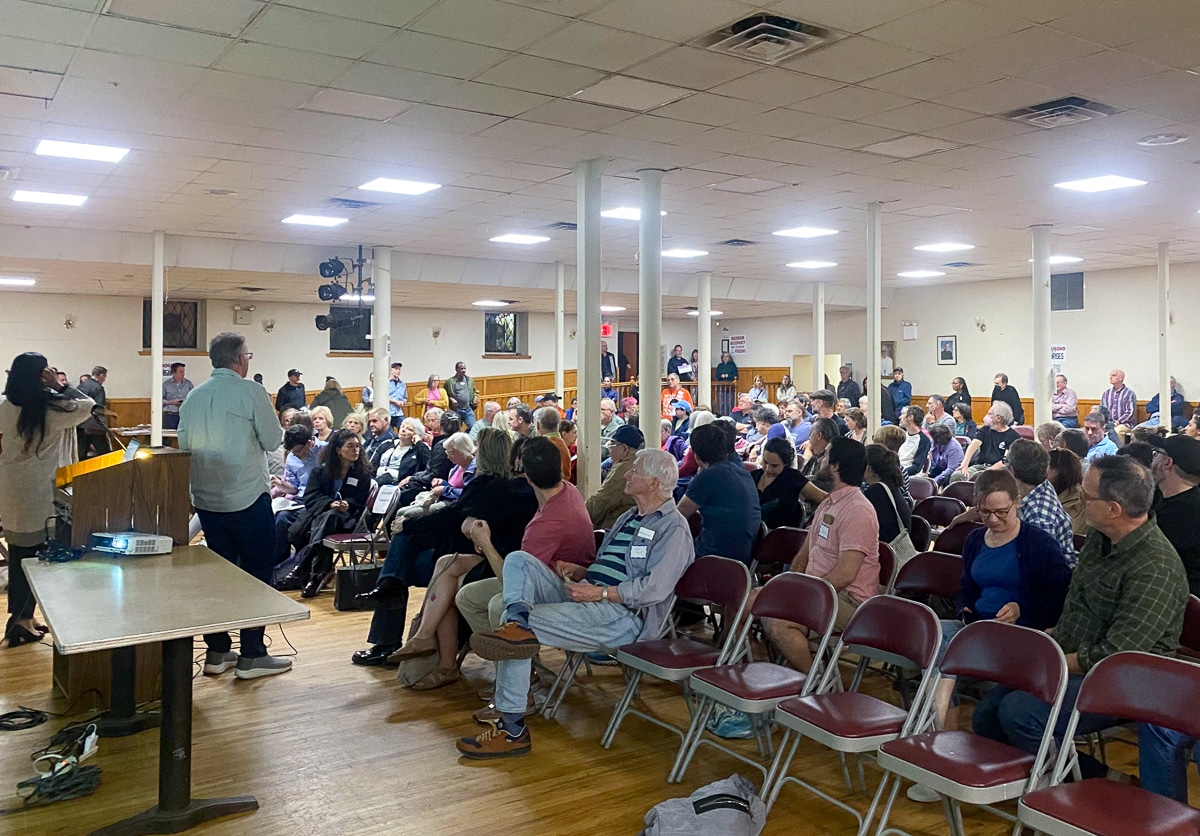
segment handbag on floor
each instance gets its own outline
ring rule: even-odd
[[[377,584],[382,568],[382,564],[370,562],[361,562],[350,565],[337,567],[335,578],[334,609],[344,612],[373,608],[371,604],[356,603],[355,596],[371,591]]]
[[[729,778],[720,780],[699,789],[686,798],[669,799],[653,807],[644,818],[645,828],[638,836],[759,836],[766,822],[766,807],[749,780],[737,773]]]

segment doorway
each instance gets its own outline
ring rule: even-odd
[[[639,335],[635,332],[621,331],[618,335],[618,361],[620,382],[627,382],[634,376],[638,374],[638,363]]]

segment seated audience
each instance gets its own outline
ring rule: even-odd
[[[805,406],[806,402],[798,398],[789,401],[785,408],[785,424],[795,446],[798,450],[804,443],[808,441],[811,430],[811,424],[808,418]]]
[[[818,418],[827,418],[833,420],[838,429],[839,435],[845,435],[848,429],[842,417],[836,413],[837,400],[832,392],[828,390],[819,390],[811,394],[810,401],[814,411],[814,415]],[[888,415],[889,420],[894,416]]]
[[[970,439],[974,439],[977,430],[977,426],[973,420],[971,404],[961,402],[956,404],[952,408],[952,416],[955,421],[954,433],[956,437],[964,437]]]
[[[1058,374],[1055,379],[1056,390],[1052,396],[1052,420],[1065,428],[1079,428],[1078,413],[1078,399],[1074,390],[1068,387],[1068,381],[1066,375]]]
[[[451,465],[450,473],[444,481],[435,478],[430,491],[436,501],[452,502],[457,500],[466,486],[474,479],[476,472],[475,446],[467,433],[460,430],[446,438],[443,446]]]
[[[432,374],[428,377],[426,389],[418,392],[414,399],[415,404],[428,408],[436,407],[444,411],[449,409],[449,398],[440,378],[437,374]]]
[[[1083,473],[1079,457],[1069,450],[1061,448],[1049,451],[1047,477],[1053,486],[1064,510],[1070,519],[1073,534],[1087,534],[1089,529],[1084,512],[1086,504],[1082,489]]]
[[[328,442],[329,437],[334,430],[334,420],[333,415],[329,408],[325,406],[315,406],[308,411],[311,418],[316,439],[323,444]]]
[[[783,373],[781,381],[775,392],[775,402],[783,402],[796,397],[797,392],[789,373]]]
[[[1110,387],[1104,391],[1101,397],[1101,404],[1108,412],[1117,432],[1122,433],[1133,427],[1137,404],[1136,394],[1125,383],[1125,373],[1119,369],[1113,369],[1109,375]]]
[[[1087,454],[1090,446],[1085,432],[1081,429],[1066,429],[1059,436],[1057,443],[1059,448],[1068,450],[1075,454],[1081,461],[1081,466],[1085,474],[1088,466]]]
[[[435,480],[445,481],[448,477],[453,464],[450,460],[445,449],[445,443],[448,438],[461,430],[461,420],[456,413],[446,411],[441,413],[438,419],[438,434],[431,445],[427,467],[422,470],[400,479],[397,483],[401,488],[401,495],[398,501],[400,508],[409,505],[420,492],[432,490]]]
[[[838,608],[835,625],[843,630],[860,603],[879,593],[880,578],[878,554],[879,526],[875,509],[861,490],[867,464],[866,447],[847,438],[837,436],[829,442],[827,470],[834,489],[818,507],[814,518],[817,522],[792,562],[790,570],[826,579],[837,592]],[[773,619],[763,619],[764,630],[793,668],[806,672],[812,668],[812,658],[807,631],[797,624]]]
[[[326,376],[323,390],[315,396],[310,406],[310,413],[317,407],[327,407],[331,412],[330,427],[339,427],[346,416],[352,412],[353,408],[348,398],[342,390],[337,380],[330,376]]]
[[[373,470],[377,470],[383,455],[396,444],[397,437],[390,425],[390,414],[387,407],[373,408],[368,414],[367,419],[368,432],[365,442],[363,452]]]
[[[1136,426],[1141,427],[1169,427],[1171,431],[1176,432],[1182,429],[1187,423],[1185,412],[1187,405],[1182,395],[1176,389],[1177,384],[1173,375],[1169,379],[1170,393],[1170,410],[1171,418],[1169,423],[1163,422],[1161,418],[1160,400],[1157,392],[1148,402],[1145,409],[1149,419]]]
[[[562,478],[569,480],[571,475],[571,454],[569,448],[562,438],[558,428],[562,419],[556,406],[550,405],[539,408],[535,414],[535,425],[538,437],[547,439],[559,453]]]
[[[1200,407],[1193,414],[1191,419],[1185,427],[1183,433],[1191,438],[1200,439]]]
[[[360,440],[365,440],[364,437],[366,426],[366,419],[363,413],[355,412],[351,412],[343,418],[341,425],[341,429],[346,429],[354,433],[358,436]]]
[[[407,417],[400,422],[395,443],[380,455],[376,471],[376,481],[382,485],[397,484],[408,477],[423,470],[428,466],[431,450],[424,440],[425,427],[417,418]]]
[[[302,424],[286,428],[282,448],[287,451],[283,476],[279,477],[271,476],[272,497],[303,495],[310,475],[317,463],[312,430]]]
[[[1089,445],[1086,457],[1090,463],[1099,457],[1115,455],[1117,451],[1117,445],[1107,436],[1101,413],[1092,412],[1084,420],[1083,431]]]
[[[472,441],[476,441],[480,432],[486,427],[494,427],[496,418],[501,412],[501,407],[498,402],[489,400],[484,402],[483,409],[483,416],[481,420],[475,422],[471,427],[469,431]],[[507,432],[507,427],[502,428]]]
[[[1009,385],[1009,379],[1006,373],[998,373],[994,379],[994,387],[991,399],[991,403],[1000,402],[1006,404],[1009,408],[1013,417],[1010,421],[1010,426],[1023,425],[1025,421],[1025,416],[1019,394],[1015,388]]]
[[[1130,457],[1147,468],[1151,467],[1153,459],[1155,455],[1155,448],[1145,441],[1139,441],[1135,440],[1128,443],[1118,449],[1116,454]]]
[[[576,484],[576,464],[578,432],[578,426],[575,421],[565,419],[559,422],[558,433],[567,447],[571,457],[571,469],[570,480],[572,484]]]
[[[937,424],[942,424],[954,434],[956,427],[956,422],[953,416],[946,411],[945,402],[942,396],[934,394],[928,397],[926,404],[926,412],[923,425],[926,430]]]
[[[964,455],[964,450],[954,436],[953,431],[943,424],[936,424],[929,429],[930,443],[930,455],[927,473],[938,485],[943,486],[949,483],[951,476],[960,468]]]
[[[844,436],[833,421],[827,418],[817,418],[813,420],[809,438],[804,448],[805,461],[799,470],[808,480],[827,493],[833,489],[833,484],[826,467],[826,455],[829,443],[835,438]]]
[[[683,400],[676,400],[671,403],[673,414],[670,419],[672,427],[672,435],[677,436],[686,440],[690,432],[690,420],[692,412],[692,408],[691,404]]]
[[[686,401],[689,405],[693,405],[693,401],[689,392],[681,386],[679,374],[668,374],[667,383],[661,394],[661,418],[670,420],[674,415],[673,402],[678,401]]]
[[[1178,553],[1186,571],[1191,594],[1200,596],[1200,441],[1183,435],[1178,435],[1165,438],[1152,438],[1149,443],[1156,451],[1151,468],[1157,488],[1153,509],[1159,528]]]
[[[739,393],[737,397],[737,404],[735,409],[728,416],[734,420],[736,428],[739,433],[744,433],[751,429],[753,425],[752,413],[755,406],[748,393]]]
[[[1008,466],[1017,483],[1020,498],[1018,512],[1021,521],[1046,533],[1056,542],[1068,564],[1073,567],[1076,561],[1071,518],[1064,509],[1053,484],[1048,480],[1049,454],[1042,446],[1031,440],[1020,439],[1011,445],[1007,458]]]
[[[734,435],[723,421],[698,427],[691,440],[699,471],[691,480],[684,496],[679,502],[679,510],[685,519],[700,512],[702,520],[701,531],[696,540],[696,553],[700,555],[717,555],[734,559],[749,566],[761,519],[758,495],[754,482],[734,453]]]
[[[1035,431],[1035,435],[1038,443],[1042,445],[1047,451],[1055,449],[1058,445],[1058,439],[1066,427],[1057,421],[1050,421],[1038,425]]]
[[[903,530],[911,533],[911,510],[902,493],[902,475],[898,456],[882,445],[873,443],[865,446],[866,455],[865,488],[863,492],[874,508],[876,514],[880,541],[889,544],[896,540]],[[881,577],[881,583],[886,584],[890,579]]]
[[[632,467],[638,451],[645,448],[644,436],[638,428],[622,426],[610,437],[609,454],[612,464],[603,476],[601,485],[586,501],[586,506],[593,529],[609,529],[619,517],[632,507],[634,502],[631,496],[625,492],[625,476]]]
[[[663,419],[660,424],[661,449],[671,454],[677,462],[682,462],[686,453],[688,442],[684,439],[673,434],[673,422],[667,419]]]
[[[608,446],[612,437],[620,427],[625,425],[624,419],[617,415],[616,399],[602,398],[600,404],[600,432],[602,445]]]
[[[1087,518],[1092,527],[1075,568],[1060,617],[1052,635],[1067,656],[1068,684],[1054,733],[1059,748],[1084,675],[1099,661],[1117,652],[1134,650],[1173,657],[1178,647],[1188,593],[1186,574],[1178,555],[1149,515],[1155,484],[1149,471],[1128,457],[1108,456],[1094,459],[1084,478]],[[997,685],[984,696],[971,719],[975,732],[1032,754],[1037,753],[1052,707],[1030,694]],[[1087,736],[1119,724],[1120,719],[1085,713],[1079,719],[1075,734]],[[1084,778],[1104,777],[1107,768],[1088,753],[1080,751],[1078,765]]]
[[[530,438],[536,436],[536,429],[534,425],[534,416],[531,410],[521,402],[511,407],[507,410],[508,420],[508,429],[512,436]]]
[[[930,440],[921,430],[924,414],[920,407],[910,405],[900,411],[899,424],[906,434],[906,438],[898,453],[900,465],[906,475],[916,475],[927,469],[930,446]]]
[[[664,629],[674,600],[674,586],[695,557],[687,524],[671,500],[677,470],[674,462],[660,450],[642,450],[627,477],[627,486],[638,507],[626,513],[606,536],[595,562],[588,568],[560,563],[550,566],[523,552],[515,552],[503,562],[504,626],[495,632],[474,635],[471,646],[481,657],[498,662],[495,701],[499,716],[488,732],[458,740],[458,753],[474,760],[527,754],[532,747],[523,716],[528,704],[531,662],[542,642],[571,650],[609,652],[629,642],[659,637]]]
[[[777,438],[791,443],[789,434],[786,427],[781,423],[777,409],[774,405],[764,404],[755,409],[753,415],[755,426],[756,435],[752,442],[748,435],[747,440],[748,444],[745,454],[746,460],[757,462],[760,457],[765,442],[773,438]]]
[[[752,386],[749,391],[748,396],[751,402],[756,406],[768,402],[769,398],[768,391],[764,379],[761,375],[755,375],[753,379]]]
[[[619,400],[619,392],[613,385],[613,381],[612,377],[605,376],[602,381],[601,394],[602,399],[608,399],[615,403]]]
[[[892,452],[898,454],[901,447],[908,437],[906,432],[898,426],[886,424],[875,431],[872,437],[872,442],[882,445]],[[912,497],[909,487],[909,476],[902,468],[902,492],[910,508],[915,507],[915,502]]]
[[[848,427],[847,437],[848,437],[863,444],[867,444],[867,412],[856,406],[845,410],[843,417]]]
[[[685,451],[683,460],[679,463],[679,479],[677,483],[676,491],[682,495],[682,490],[685,489],[690,479],[698,470],[698,466],[694,452],[689,444]],[[707,425],[719,419],[710,411],[698,409],[691,415],[689,436],[697,427]],[[733,427],[732,420],[727,417],[722,417],[721,421]]]
[[[972,404],[972,398],[964,378],[960,377],[954,377],[951,383],[952,394],[946,398],[945,403],[946,409],[951,410],[958,404],[963,404],[970,408]]]
[[[964,480],[968,479],[973,475],[1003,462],[1009,448],[1013,443],[1021,438],[1020,434],[1012,428],[1013,414],[1007,403],[1000,401],[994,401],[984,419],[984,427],[980,428],[966,449],[963,462],[958,471],[951,477],[951,481]]]
[[[800,527],[804,519],[804,506],[800,503],[801,496],[814,504],[818,504],[828,495],[810,482],[794,466],[796,452],[787,438],[771,438],[766,441],[762,454],[762,467],[753,473],[752,477],[757,489],[762,522],[770,529],[786,526]]]

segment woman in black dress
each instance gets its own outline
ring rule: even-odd
[[[785,526],[801,526],[804,510],[799,500],[802,496],[817,505],[827,494],[811,483],[794,467],[795,451],[789,438],[768,439],[762,453],[762,467],[752,474],[758,490],[762,519],[769,529]]]

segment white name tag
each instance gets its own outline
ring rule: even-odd
[[[641,538],[649,540],[653,540],[655,535],[654,531],[644,527],[640,527],[638,531],[637,536]]]
[[[358,481],[357,477],[351,477],[346,480],[346,485],[349,487],[353,487],[357,485]]]
[[[639,546],[632,546],[630,553],[631,558],[636,559],[647,559],[647,546],[641,545]]]
[[[818,532],[818,536],[822,539],[828,539],[829,534],[830,530],[828,525],[822,524],[819,528]]]

